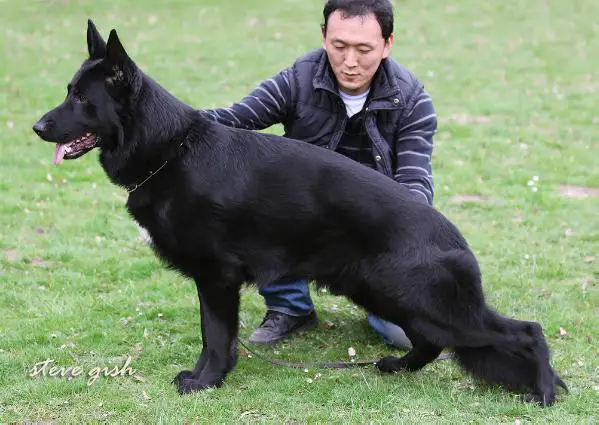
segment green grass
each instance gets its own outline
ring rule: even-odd
[[[437,363],[411,375],[380,376],[371,368],[338,371],[286,369],[243,356],[223,387],[182,398],[169,383],[179,370],[192,367],[200,347],[198,304],[193,283],[163,268],[143,242],[124,208],[125,193],[108,182],[93,153],[55,168],[51,163],[52,147],[37,140],[30,128],[40,115],[63,98],[66,84],[86,54],[85,36],[86,20],[90,16],[105,36],[113,26],[137,63],[178,97],[197,107],[227,106],[306,51],[318,45],[322,2],[301,0],[155,1],[110,2],[102,0],[73,2],[59,0],[39,2],[0,1],[0,31],[3,46],[0,91],[0,422],[99,423],[327,423],[597,423],[599,400],[599,225],[599,197],[578,199],[561,196],[558,187],[565,184],[599,188],[599,140],[597,98],[599,91],[599,3],[580,0],[436,1],[396,1],[396,43],[392,55],[416,73],[433,97],[440,120],[434,159],[436,206],[462,229],[480,260],[488,301],[506,315],[542,322],[553,354],[553,363],[572,391],[547,410],[521,403],[511,394],[476,383],[451,362]],[[356,348],[358,360],[375,359],[389,352],[365,322],[365,314],[344,300],[312,291],[322,323],[316,331],[260,351],[273,358],[294,361],[346,361],[348,346]],[[86,379],[28,378],[28,370],[36,363],[52,357],[58,366],[113,367],[129,355],[140,377],[102,378],[89,387]],[[243,295],[243,340],[259,324],[264,311],[262,299],[250,288]],[[527,183],[538,175],[537,193]],[[460,202],[465,194],[483,202]]]

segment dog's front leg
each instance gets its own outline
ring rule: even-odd
[[[202,351],[193,371],[181,371],[173,381],[181,394],[221,385],[229,371],[233,369],[236,363],[237,357],[236,343],[237,343],[239,303],[239,290],[238,286],[222,288],[205,283],[201,284],[197,283],[200,300],[202,340]]]

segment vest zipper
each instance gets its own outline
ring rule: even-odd
[[[342,100],[337,96],[337,102],[344,112],[343,117],[340,123],[337,128],[333,139],[329,142],[328,149],[332,151],[335,151],[340,140],[343,134],[347,120],[347,114],[345,111],[345,106]]]
[[[389,165],[385,154],[379,149],[379,144],[377,140],[372,133],[371,125],[370,127],[368,118],[367,114],[364,118],[366,131],[369,137],[372,141],[373,151],[375,154],[374,161],[375,159],[375,164],[380,165],[383,171],[383,174],[388,175],[389,173],[393,174],[392,168],[390,163]],[[376,128],[376,124],[374,124],[375,130]]]

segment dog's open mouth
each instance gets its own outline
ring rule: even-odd
[[[54,156],[54,164],[59,165],[65,159],[75,159],[83,155],[92,149],[98,144],[100,137],[93,133],[88,133],[83,136],[64,144],[57,144]]]

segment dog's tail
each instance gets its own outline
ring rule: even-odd
[[[456,359],[463,369],[477,378],[491,385],[500,385],[512,391],[515,391],[532,388],[534,377],[534,370],[531,370],[531,361],[524,356],[519,356],[516,350],[512,347],[503,347],[494,345],[476,347],[460,346],[455,347]],[[485,322],[494,313],[485,310]]]
[[[438,261],[448,273],[449,278],[439,280],[445,284],[434,288],[444,301],[451,300],[450,305],[443,308],[459,308],[461,311],[447,311],[447,317],[453,317],[453,345],[456,359],[465,371],[492,385],[499,384],[514,389],[522,386],[522,382],[530,382],[529,375],[534,375],[534,370],[531,371],[531,353],[525,352],[527,344],[534,339],[524,322],[509,319],[498,314],[487,305],[482,287],[481,276],[477,261],[471,251],[467,249],[445,252]]]
[[[456,358],[459,363],[467,372],[491,385],[500,385],[512,391],[530,391],[537,394],[550,393],[554,398],[556,385],[568,390],[565,384],[554,372],[549,363],[549,350],[541,327],[538,323],[522,321],[507,318],[486,307],[484,313],[484,326],[488,333],[506,337],[510,342],[504,345],[499,344],[476,347],[455,347]]]
[[[563,382],[555,373],[549,364],[549,349],[541,327],[539,323],[511,319],[501,315],[490,308],[486,302],[482,288],[480,271],[472,253],[467,250],[445,252],[439,262],[445,271],[449,272],[449,278],[439,280],[440,284],[433,287],[436,296],[445,301],[439,310],[444,309],[445,324],[438,315],[435,319],[439,331],[451,329],[450,334],[439,332],[435,336],[445,336],[443,343],[436,345],[453,346],[456,354],[455,358],[465,371],[491,385],[500,385],[512,391],[528,391],[545,405],[551,405],[555,399],[556,386],[566,387]]]

